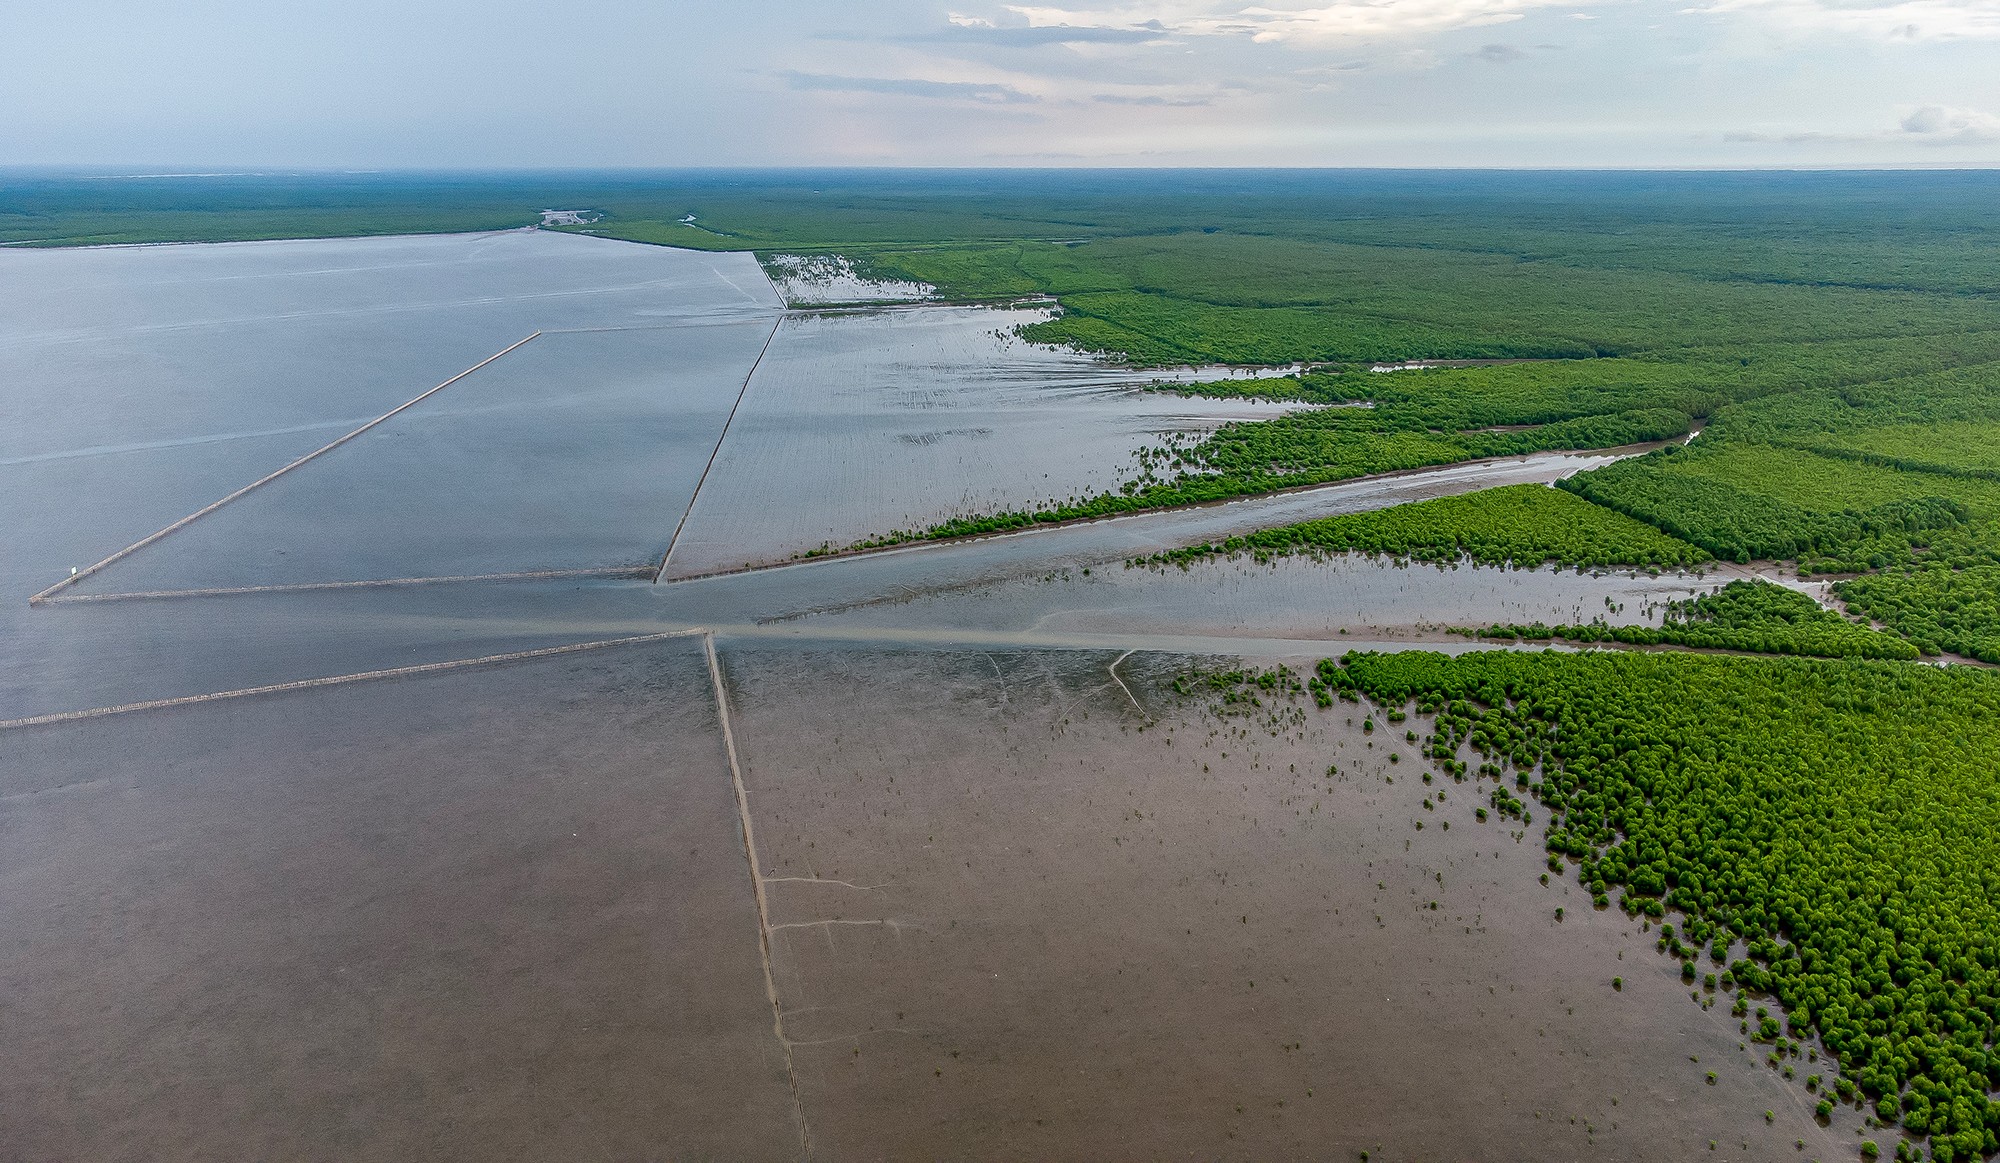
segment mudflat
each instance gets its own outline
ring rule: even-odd
[[[1804,1111],[1767,1126],[1763,1109],[1793,1110],[1802,1095],[1743,1049],[1726,1008],[1702,1009],[1636,919],[1594,909],[1571,885],[1539,886],[1540,834],[1475,820],[1471,786],[1422,783],[1412,747],[1360,729],[1361,707],[1267,706],[1239,716],[1173,693],[1170,680],[1202,659],[1078,651],[901,652],[782,650],[724,643],[723,659],[771,910],[773,963],[811,1143],[823,1157],[1160,1158],[1586,1159],[1766,1159],[1851,1146],[1850,1127],[1816,1128]]]
[[[723,637],[711,673],[699,639],[6,732],[2,925],[17,937],[0,963],[9,1054],[0,1070],[7,1139],[21,1158],[538,1158],[574,1156],[1251,1158],[1371,1152],[1371,1159],[1624,1159],[1773,1158],[1838,1147],[1852,1128],[1760,1117],[1802,1097],[1740,1046],[1733,1018],[1698,1005],[1637,922],[1537,877],[1542,849],[1520,826],[1477,822],[1469,786],[1423,783],[1414,750],[1351,704],[1228,706],[1173,690],[1173,678],[1220,660],[1156,653],[820,645]],[[716,704],[719,673],[756,849],[755,882]]]
[[[7,732],[0,736],[0,929],[10,937],[0,955],[0,1136],[7,1159],[249,1159],[784,1158],[797,1153],[796,1113],[763,982],[754,899],[700,644],[680,642],[579,663],[554,661]]]

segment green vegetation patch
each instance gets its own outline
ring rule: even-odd
[[[1561,640],[1582,643],[1617,643],[1645,646],[1665,645],[1819,657],[1915,660],[1921,655],[1918,645],[1855,623],[1822,607],[1805,595],[1770,582],[1738,580],[1711,595],[1669,604],[1660,627],[1596,623],[1578,626],[1498,625],[1466,633],[1470,636],[1504,640]]]
[[[1913,547],[1924,545],[1933,531],[1956,528],[1971,519],[1968,498],[1984,506],[2000,499],[1982,482],[1959,482],[1765,446],[1729,446],[1716,451],[1674,448],[1566,479],[1560,487],[1608,508],[1646,522],[1725,559],[1745,562],[1755,559],[1799,560],[1802,572],[1857,572],[1912,560]]]
[[[1549,563],[1580,568],[1619,566],[1674,567],[1693,565],[1708,559],[1708,554],[1640,522],[1589,503],[1573,495],[1538,485],[1519,485],[1413,503],[1370,512],[1342,515],[1266,530],[1214,544],[1176,550],[1148,559],[1153,562],[1182,564],[1213,555],[1249,553],[1262,560],[1275,555],[1337,553],[1355,551],[1430,562],[1455,562],[1465,558],[1480,564],[1538,567]]]
[[[1836,592],[1849,608],[1903,635],[1928,653],[1944,651],[2000,665],[2000,564],[1955,569],[1945,566],[1915,568],[1858,578],[1837,584]]]
[[[2000,515],[2000,481],[1955,478],[1832,457],[1806,451],[1742,441],[1719,441],[1711,447],[1690,447],[1688,454],[1669,468],[1674,473],[1713,480],[1813,512],[1827,513],[1860,510],[1885,504],[1943,496],[1967,507],[1973,516],[1989,519]]]
[[[1035,292],[1057,296],[1065,313],[1031,330],[1031,338],[1093,349],[1103,334],[1083,321],[1112,323],[1126,342],[1102,350],[1143,364],[1429,358],[1585,357],[1728,344],[1953,333],[1993,327],[1987,304],[1878,286],[1863,288],[1695,275],[1661,268],[1551,260],[1501,223],[1490,224],[1483,245],[1454,245],[1452,223],[1408,221],[1393,239],[1376,227],[1362,243],[1347,221],[1304,222],[1285,216],[1249,229],[1177,229],[1164,222],[1145,233],[1014,244],[869,248],[876,268],[935,285],[948,295],[972,299]],[[1728,231],[1711,223],[1685,225],[1685,238]],[[1766,239],[1761,244],[1770,252],[1811,248]]]
[[[2000,480],[2000,418],[1891,426],[1847,434],[1819,443],[1819,450],[1838,455],[1843,454],[1894,467],[1923,472],[1974,475]]]
[[[1590,358],[1600,352],[1583,341],[1548,335],[1489,335],[1465,326],[1383,317],[1363,312],[1302,307],[1246,307],[1191,301],[1163,295],[1120,291],[1064,295],[1059,317],[1023,329],[1023,337],[1041,343],[1064,344],[1141,364],[1231,363],[1238,364],[1336,360],[1555,358]],[[1103,345],[1101,324],[1111,324],[1124,339],[1121,346]]]
[[[1987,361],[1956,369],[1923,371],[1910,352],[1863,344],[1854,353],[1885,371],[1898,364],[1912,374],[1761,394],[1715,410],[1713,422],[1693,446],[1579,475],[1562,486],[1732,559],[1798,559],[1803,572],[1856,572],[1939,561],[1942,547],[1968,539],[1992,541],[1991,526],[2000,516],[2000,368]],[[1990,354],[1982,336],[1963,336],[1945,357],[1984,360]]]
[[[1473,778],[1494,777],[1491,805],[1508,815],[1520,810],[1509,784],[1539,800],[1548,817],[1546,844],[1556,870],[1571,868],[1602,905],[1617,891],[1626,910],[1658,919],[1675,910],[1685,923],[1659,929],[1662,950],[1688,966],[1705,958],[1750,1000],[1770,996],[1784,1007],[1783,1021],[1743,1018],[1751,1036],[1782,1057],[1799,1053],[1796,1040],[1817,1039],[1839,1060],[1843,1098],[1857,1085],[1881,1116],[1930,1141],[1936,1160],[1966,1160],[1995,1152],[2000,1071],[1994,1024],[2000,1013],[2000,731],[2000,675],[1972,668],[1655,653],[1494,651],[1451,657],[1433,653],[1355,654],[1322,664],[1310,685],[1438,715],[1426,750],[1462,779],[1465,766],[1451,757],[1464,742],[1488,760]]]
[[[1944,359],[1928,370],[1906,358],[1904,375],[1884,375],[1881,370],[1859,377],[1829,380],[1815,389],[1767,400],[1736,410],[1718,431],[1738,439],[1811,448],[1836,448],[1853,443],[1865,449],[1874,442],[1866,434],[1894,430],[1905,436],[1890,446],[1891,453],[1913,449],[1925,429],[1980,437],[2000,415],[2000,372],[1986,334],[1951,337],[1937,354]],[[1981,460],[1965,467],[1984,468],[1989,463]]]

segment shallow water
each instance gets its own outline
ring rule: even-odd
[[[0,371],[10,423],[0,427],[0,463],[28,456],[377,415],[539,329],[635,325],[774,312],[780,304],[752,260],[743,255],[712,255],[534,232],[489,235],[0,252],[0,295],[10,306],[0,326]]]
[[[39,1157],[206,1158],[253,1143],[271,1156],[399,1159],[433,1150],[441,1120],[468,1155],[649,1153],[662,1142],[728,1158],[793,1156],[802,1133],[817,1157],[964,1153],[1298,1155],[1366,1149],[1385,1157],[1554,1158],[1683,1159],[1723,1136],[1766,1159],[1804,1133],[1822,1150],[1845,1137],[1786,1105],[1802,1093],[1736,1050],[1734,1022],[1689,1003],[1675,969],[1623,915],[1577,907],[1572,885],[1535,886],[1539,848],[1472,816],[1472,793],[1425,812],[1412,748],[1357,732],[1338,707],[1278,723],[1217,715],[1165,685],[1203,657],[994,646],[945,651],[723,637],[708,671],[697,640],[0,734],[5,931],[6,1131]]]
[[[487,574],[658,563],[774,321],[754,318],[678,326],[544,334],[410,409],[77,585],[76,593],[133,592]]]
[[[1062,555],[1059,538],[1047,535],[822,561],[793,567],[655,585],[640,581],[493,582],[136,601],[56,603],[26,612],[36,631],[0,682],[0,719],[146,701],[681,629],[704,628],[776,640],[890,643],[931,650],[1004,647],[1131,648],[1266,656],[1422,644],[1424,649],[1471,650],[1475,643],[1435,633],[1438,625],[1502,618],[1657,620],[1649,604],[1717,585],[1717,578],[1406,567],[1362,558],[1282,562],[1272,567],[1222,561],[1184,570],[1130,570]],[[1040,551],[1032,570],[1017,552]]]
[[[0,879],[0,967],[4,1154],[23,1159],[337,1159],[658,1157],[662,1143],[706,1157],[779,1158],[798,1143],[792,1100],[762,983],[755,899],[732,834],[738,825],[700,645],[671,643],[580,669],[560,664],[470,672],[420,684],[377,683],[270,700],[0,734]]]
[[[0,252],[0,292],[11,305],[0,329],[0,526],[0,702],[46,707],[126,690],[229,686],[233,662],[286,651],[284,635],[262,641],[227,608],[93,618],[28,608],[25,597],[156,531],[446,380],[539,329],[680,324],[768,329],[780,305],[753,260],[530,232],[421,238]],[[256,536],[289,539],[306,555],[344,550],[358,558],[385,542],[381,525],[348,528],[341,547],[328,540],[312,513],[292,524],[266,518]],[[192,565],[225,584],[270,574],[256,542],[221,545]],[[417,497],[386,497],[383,514],[423,525],[403,546],[449,540],[464,511],[424,516]],[[596,528],[628,546],[665,540],[678,511],[629,520],[601,513]],[[480,450],[442,441],[410,457],[415,468]],[[588,434],[598,421],[574,408],[564,425]],[[321,661],[309,654],[262,663],[310,669]],[[353,498],[322,493],[331,513]],[[294,616],[309,627],[318,615],[302,605]],[[392,652],[393,630],[372,632]]]
[[[776,296],[751,259],[532,232],[483,236],[10,253],[0,257],[0,284],[50,289],[0,335],[14,424],[0,435],[0,473],[66,461],[77,472],[16,472],[12,501],[21,511],[57,512],[104,535],[15,547],[29,593],[122,548],[529,338],[535,338],[355,440],[78,584],[76,594],[290,585],[636,565],[661,559],[722,429],[775,317]],[[1279,405],[1191,400],[1133,390],[1142,384],[1211,377],[1221,369],[1134,372],[1019,341],[1011,330],[1043,311],[936,308],[909,312],[790,316],[770,346],[672,566],[675,577],[792,555],[961,512],[1008,508],[1107,486],[1136,447],[1167,434],[1205,431],[1228,419],[1277,414]],[[240,464],[240,475],[200,492],[173,478],[180,463]],[[143,492],[152,525],[90,512],[98,499]],[[57,505],[36,491],[38,479],[87,482]]]
[[[1185,634],[1325,641],[1330,652],[1346,638],[1430,636],[1446,627],[1509,623],[1580,624],[1600,618],[1611,624],[1658,624],[1660,604],[1713,590],[1721,582],[1678,572],[1655,577],[1626,571],[1586,573],[1548,568],[1527,570],[1415,564],[1353,556],[1324,559],[1282,558],[1267,564],[1220,560],[1163,569],[1096,568],[1088,577],[1072,566],[1038,583],[1002,582],[917,597],[899,597],[821,614],[814,624],[1029,629],[1042,633],[1152,636]]]

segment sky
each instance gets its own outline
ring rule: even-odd
[[[948,0],[458,2],[69,0],[8,24],[0,88],[0,165],[370,169],[740,166],[746,165],[1719,167],[2000,165],[2000,0],[1200,0],[1070,0],[1047,5]]]

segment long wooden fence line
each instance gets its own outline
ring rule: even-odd
[[[679,538],[697,502],[702,488],[716,460],[731,425],[747,393],[748,387],[786,317],[781,312],[773,322],[772,329],[752,366],[746,374],[738,395],[719,433],[715,444],[680,519],[677,523],[658,568],[652,575],[656,585],[663,576]]]
[[[287,473],[345,444],[396,415],[516,350],[542,334],[537,331],[376,418],[199,510],[79,571],[74,573],[30,597],[29,605],[40,605],[64,589],[80,582],[119,560],[177,531]]]
[[[256,696],[278,694],[383,679],[432,674],[610,648],[699,636],[707,631],[698,627],[651,634],[600,640],[440,662],[346,674],[234,690],[1,720],[0,731],[101,718],[138,712],[167,709]]]
[[[530,581],[599,578],[647,579],[654,575],[654,567],[647,565],[528,571],[469,575],[411,577],[388,579],[277,584],[260,586],[195,588],[190,589],[61,595],[43,599],[39,604],[50,605],[208,597],[353,589],[386,588],[500,581]]]

